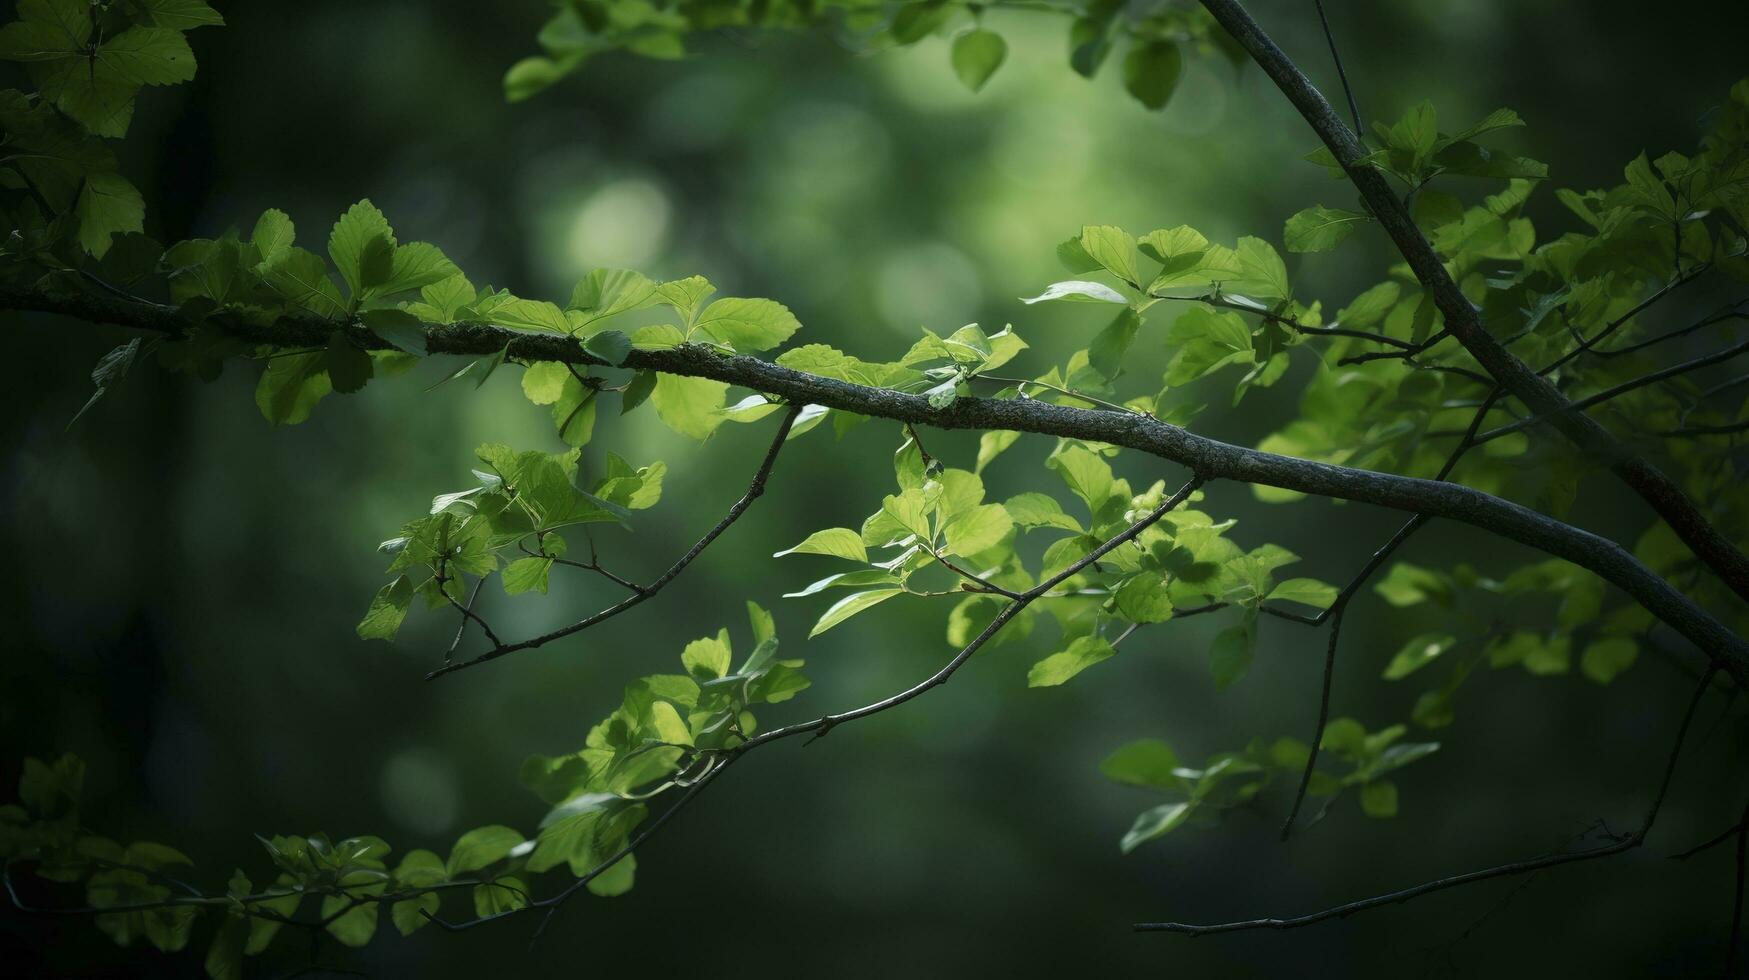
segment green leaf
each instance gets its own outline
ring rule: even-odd
[[[675,432],[693,439],[704,440],[722,423],[723,418],[719,411],[724,403],[724,396],[728,387],[726,383],[707,379],[660,374],[650,397],[662,422]]]
[[[472,894],[476,916],[483,917],[501,914],[526,907],[530,901],[526,885],[519,878],[512,876],[504,876],[474,888]]]
[[[1121,851],[1127,854],[1142,844],[1159,838],[1180,826],[1188,819],[1194,804],[1187,801],[1160,805],[1139,815],[1129,831],[1125,833],[1120,843]]]
[[[1034,664],[1028,672],[1028,687],[1044,687],[1061,685],[1085,669],[1113,656],[1115,651],[1106,640],[1097,636],[1085,636],[1074,639],[1065,650],[1048,656]]]
[[[1064,513],[1055,499],[1045,494],[1030,492],[1015,496],[1004,503],[1004,507],[1014,522],[1024,527],[1049,527],[1078,532],[1084,531],[1079,523]]]
[[[545,595],[548,588],[548,577],[554,562],[553,558],[532,556],[513,561],[506,565],[501,573],[503,589],[506,595],[516,595],[531,591],[537,591]]]
[[[324,351],[310,354],[278,355],[271,359],[256,388],[255,397],[256,403],[264,418],[274,424],[297,424],[307,419],[317,402],[333,389],[326,370],[327,359]]]
[[[866,562],[868,558],[866,547],[859,532],[844,528],[831,528],[815,532],[799,544],[788,549],[774,553],[773,558],[793,554],[813,554],[833,556],[859,562]]]
[[[1327,609],[1339,594],[1337,588],[1321,581],[1309,578],[1293,578],[1278,584],[1269,592],[1267,598],[1282,601],[1290,601],[1320,609]]]
[[[461,275],[460,270],[435,246],[421,241],[397,246],[392,249],[392,260],[387,276],[377,283],[372,291],[372,295],[386,295],[410,291],[455,279]]]
[[[744,352],[764,351],[780,345],[802,326],[787,307],[768,299],[723,298],[713,302],[700,313],[695,325],[720,342],[727,343],[737,351]]]
[[[343,331],[335,331],[325,352],[325,368],[333,390],[343,393],[352,393],[362,389],[372,375],[374,368],[369,354],[352,343]]]
[[[1241,677],[1248,670],[1253,658],[1255,642],[1255,623],[1248,622],[1224,630],[1216,636],[1210,651],[1210,662],[1212,674],[1217,688],[1223,690]]]
[[[1088,226],[1083,228],[1080,240],[1081,247],[1089,257],[1107,271],[1132,285],[1140,285],[1135,262],[1136,243],[1134,238],[1119,228],[1111,226]]]
[[[1164,579],[1158,572],[1144,571],[1127,580],[1118,589],[1115,597],[1118,610],[1124,617],[1135,623],[1158,623],[1170,619],[1173,614],[1173,605]]]
[[[1478,136],[1500,129],[1525,126],[1524,121],[1511,109],[1500,108],[1495,110],[1476,124],[1450,137],[1447,141],[1453,143],[1471,140]]]
[[[375,903],[362,904],[343,912],[353,900],[345,895],[331,895],[324,899],[321,908],[324,919],[339,915],[327,924],[327,931],[346,947],[358,948],[367,945],[376,931],[380,906]]]
[[[1000,35],[987,30],[975,29],[958,35],[954,40],[951,52],[951,63],[956,76],[971,91],[978,93],[1003,62],[1007,52],[1007,45]]]
[[[894,40],[901,45],[908,45],[919,41],[940,27],[955,10],[943,0],[920,0],[902,5],[895,16],[889,30]]]
[[[438,894],[426,893],[413,898],[395,902],[391,906],[391,921],[401,935],[406,936],[423,927],[432,920],[426,916],[435,917],[442,905]]]
[[[288,254],[295,240],[295,228],[288,216],[283,212],[276,209],[268,209],[259,217],[251,235],[251,243],[255,246],[259,260],[264,264],[272,264]]]
[[[506,101],[514,103],[524,100],[545,89],[569,73],[574,66],[567,64],[561,64],[547,57],[531,56],[518,61],[507,70],[502,82]]]
[[[1456,638],[1448,634],[1434,634],[1430,633],[1417,636],[1405,643],[1390,661],[1382,675],[1386,680],[1398,680],[1410,675],[1452,648],[1456,643]]]
[[[1172,322],[1167,341],[1177,348],[1164,376],[1168,386],[1183,385],[1228,366],[1256,363],[1250,330],[1235,312],[1215,309],[1199,303],[1190,306]]]
[[[92,35],[97,21],[90,5],[73,0],[21,0],[17,7],[20,20],[0,27],[0,60],[28,62],[42,96],[97,136],[123,137],[132,115],[135,95],[141,86],[172,84],[193,78],[195,59],[180,31],[161,27],[137,26],[104,37]]]
[[[585,886],[591,893],[600,897],[614,897],[625,894],[633,887],[636,867],[636,858],[634,854],[628,854],[613,865],[601,872]]]
[[[702,276],[692,276],[685,279],[659,283],[656,288],[656,296],[660,301],[673,307],[686,324],[693,323],[703,300],[716,291],[715,287]]]
[[[1395,607],[1407,607],[1432,599],[1444,601],[1450,597],[1450,587],[1439,573],[1404,562],[1398,562],[1374,587],[1374,591]]]
[[[468,831],[457,840],[446,863],[447,875],[452,878],[470,872],[481,870],[505,858],[515,847],[523,842],[524,836],[512,828],[499,825],[490,825]]]
[[[585,350],[614,366],[622,365],[631,348],[630,338],[619,330],[606,330],[591,335],[582,342]]]
[[[385,216],[366,198],[351,206],[337,221],[331,231],[328,242],[329,256],[348,288],[348,296],[356,301],[369,285],[387,278],[393,267],[394,236]]]
[[[593,270],[576,284],[567,308],[585,312],[589,322],[655,305],[664,300],[656,284],[641,273],[632,270],[599,268]]]
[[[137,4],[146,14],[150,23],[154,26],[186,31],[203,26],[219,26],[225,23],[223,17],[203,0],[137,0]]]
[[[1284,262],[1272,245],[1261,239],[1247,236],[1239,239],[1235,257],[1240,273],[1238,277],[1228,280],[1225,285],[1228,291],[1243,293],[1264,300],[1285,299],[1291,295]]]
[[[1609,684],[1615,677],[1634,663],[1638,654],[1638,645],[1631,637],[1608,637],[1592,641],[1581,654],[1581,671],[1585,677],[1599,684]]]
[[[1001,543],[1015,524],[1001,504],[982,504],[958,515],[947,524],[943,532],[947,550],[955,555],[970,556]]]
[[[886,588],[854,593],[840,600],[829,607],[816,623],[809,633],[810,639],[823,633],[857,614],[902,592],[900,588]]]
[[[1133,309],[1126,308],[1119,313],[1112,323],[1097,335],[1088,347],[1088,364],[1109,381],[1116,379],[1121,372],[1124,359],[1132,344],[1141,325],[1141,319]]]
[[[909,489],[900,494],[883,497],[882,513],[898,527],[924,541],[933,540],[929,519],[931,509],[929,501],[921,489]],[[868,531],[865,524],[865,542]],[[873,544],[885,542],[867,542]]]
[[[380,590],[373,599],[364,617],[356,627],[357,635],[363,639],[390,639],[396,634],[410,606],[414,593],[414,588],[407,575],[402,575]]]
[[[241,916],[227,915],[220,924],[208,949],[204,962],[205,973],[212,980],[242,980],[243,974],[242,958],[244,946],[250,930],[249,920]]]
[[[1091,514],[1097,514],[1113,491],[1113,477],[1109,465],[1097,455],[1078,446],[1069,446],[1048,459],[1047,466],[1058,472],[1073,493],[1085,502]]]
[[[704,638],[690,642],[682,652],[681,660],[689,675],[702,682],[724,677],[731,667],[732,651],[728,643],[727,630],[723,630],[715,638]]]
[[[1160,110],[1167,104],[1182,74],[1183,56],[1178,44],[1168,41],[1151,41],[1133,46],[1124,60],[1123,73],[1125,87],[1137,100],[1150,109]]]
[[[68,430],[105,395],[109,387],[125,378],[136,358],[141,347],[141,338],[135,337],[106,353],[92,370],[91,379],[95,387],[94,392],[68,423]]]
[[[1378,780],[1363,784],[1359,793],[1362,810],[1367,816],[1377,819],[1394,818],[1398,812],[1398,793],[1396,785],[1388,780]]]
[[[1371,220],[1370,216],[1363,213],[1329,208],[1320,205],[1297,212],[1286,223],[1284,230],[1284,241],[1288,250],[1295,253],[1320,252],[1331,250],[1352,234],[1363,223]]]
[[[145,206],[139,191],[126,179],[115,173],[96,173],[87,177],[78,200],[79,230],[79,244],[92,256],[100,258],[108,251],[112,235],[133,233],[142,231]]]
[[[336,286],[329,277],[327,264],[318,256],[307,250],[293,247],[264,269],[264,276],[270,287],[277,292],[289,306],[307,311],[322,318],[334,318],[346,313],[345,304]]]
[[[561,362],[541,361],[530,365],[525,369],[521,381],[522,390],[531,403],[538,405],[550,405],[558,401],[564,393],[567,381],[572,379],[571,369]]]
[[[1143,739],[1128,744],[1115,751],[1099,764],[1100,771],[1112,780],[1133,785],[1166,789],[1181,788],[1183,780],[1173,772],[1180,766],[1174,751],[1165,742],[1155,739]]]

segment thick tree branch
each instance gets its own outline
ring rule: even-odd
[[[1574,410],[1554,386],[1509,351],[1484,328],[1478,308],[1465,297],[1401,200],[1393,193],[1379,169],[1360,162],[1368,152],[1320,92],[1251,17],[1238,0],[1200,0],[1202,4],[1265,71],[1316,132],[1356,186],[1368,206],[1444,316],[1446,328],[1505,389],[1586,452],[1601,461],[1648,502],[1694,553],[1740,596],[1749,600],[1749,557],[1707,520],[1675,483],[1607,431],[1602,425]]]
[[[902,422],[946,428],[1015,431],[1093,441],[1129,448],[1186,466],[1208,478],[1258,484],[1444,518],[1481,528],[1586,568],[1622,590],[1728,670],[1739,683],[1749,686],[1749,644],[1614,542],[1522,506],[1464,486],[1309,461],[1223,443],[1138,413],[1082,409],[1030,399],[958,398],[947,408],[935,408],[926,397],[815,376],[747,356],[726,356],[703,345],[687,344],[672,348],[630,351],[623,367],[723,381],[781,397],[792,405],[813,404]],[[477,323],[434,325],[425,332],[428,351],[441,354],[488,355],[504,350],[519,360],[604,365],[571,337],[515,331]],[[173,309],[90,293],[62,294],[0,286],[0,308],[54,313],[160,333],[180,334],[188,324]],[[337,325],[317,318],[283,318],[266,326],[219,318],[218,326],[249,342],[271,346],[323,346]],[[361,347],[382,350],[390,345],[359,327],[347,326]]]

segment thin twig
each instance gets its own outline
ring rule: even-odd
[[[1652,828],[1672,780],[1684,741],[1697,708],[1717,672],[1716,666],[1708,670],[1692,696],[1685,712],[1655,795],[1640,829],[1610,844],[1575,852],[1564,852],[1438,879],[1400,890],[1374,896],[1297,917],[1242,920],[1206,925],[1172,922],[1136,923],[1133,928],[1139,932],[1167,932],[1193,936],[1266,929],[1281,930],[1305,927],[1387,905],[1406,902],[1424,895],[1480,881],[1531,873],[1547,868],[1619,854],[1641,846]]]
[[[1364,138],[1364,132],[1360,111],[1347,75],[1323,5],[1322,0],[1313,0],[1315,4],[1350,111],[1352,115],[1356,138]]]
[[[1007,603],[991,622],[945,665],[923,681],[893,695],[855,709],[767,731],[720,753],[720,762],[691,784],[679,799],[617,851],[553,896],[488,916],[454,923],[423,912],[426,918],[449,931],[461,931],[531,911],[547,911],[542,930],[558,907],[591,881],[656,834],[737,759],[761,746],[807,733],[810,742],[825,735],[836,726],[897,707],[946,682],[968,660],[1022,610],[1117,547],[1131,540],[1189,498],[1205,480],[1196,475],[1180,490],[1149,513],[1060,572]]]
[[[442,664],[450,663],[464,636],[466,627],[474,605],[486,581],[485,576],[477,580],[460,621],[454,639],[443,657]]]
[[[654,582],[618,603],[573,624],[530,639],[506,645],[500,645],[467,661],[443,666],[425,675],[428,680],[459,670],[475,666],[522,650],[535,648],[586,629],[636,606],[655,595],[682,573],[688,565],[737,520],[764,491],[766,481],[801,409],[801,405],[792,405],[784,415],[773,440],[747,490],[730,508],[726,515]]]
[[[1288,840],[1308,792],[1328,722],[1333,676],[1341,626],[1349,603],[1358,590],[1385,561],[1428,521],[1425,515],[1416,515],[1407,522],[1380,548],[1375,552],[1326,609],[1316,619],[1329,619],[1331,624],[1325,657],[1317,722],[1309,747],[1307,760],[1287,817],[1280,831],[1280,840]],[[1475,436],[1482,422],[1502,394],[1502,389],[1496,385],[1478,407],[1462,441],[1447,458],[1436,476],[1435,481],[1445,481],[1462,458],[1475,444]]]
[[[1686,373],[1729,360],[1749,350],[1749,339],[1727,348],[1661,369],[1619,384],[1569,404],[1563,411],[1578,412],[1586,410],[1635,390]],[[1555,413],[1541,413],[1503,425],[1482,434],[1474,441],[1484,443],[1540,422],[1552,421]]]

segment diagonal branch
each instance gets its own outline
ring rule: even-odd
[[[1288,815],[1279,834],[1283,841],[1288,839],[1308,792],[1328,722],[1333,676],[1341,626],[1349,603],[1358,590],[1387,559],[1427,522],[1426,516],[1418,514],[1402,526],[1367,562],[1342,590],[1328,608],[1319,614],[1313,624],[1328,618],[1331,623],[1324,664],[1317,724],[1309,746],[1308,757]],[[1475,444],[1478,429],[1501,395],[1501,389],[1496,385],[1478,407],[1461,442],[1449,455],[1435,479],[1444,481]]]
[[[1431,293],[1449,331],[1506,390],[1587,453],[1604,462],[1660,515],[1693,552],[1741,597],[1749,600],[1749,557],[1713,525],[1675,483],[1590,418],[1574,410],[1554,386],[1509,351],[1484,328],[1478,308],[1465,297],[1440,258],[1376,167],[1361,162],[1368,152],[1319,91],[1236,0],[1201,0],[1202,5],[1247,51],[1307,121],[1346,172],[1423,287]]]
[[[549,919],[558,907],[589,883],[656,834],[734,761],[763,745],[805,734],[819,739],[840,724],[877,714],[906,703],[945,682],[1022,610],[1117,547],[1134,538],[1184,502],[1205,482],[1199,474],[1156,508],[1054,576],[1010,600],[978,635],[936,672],[912,687],[858,708],[767,731],[719,754],[716,764],[697,779],[667,810],[610,856],[552,896],[524,906],[462,922],[449,922],[427,914],[427,918],[450,931],[460,931],[532,911],[546,911]]]
[[[785,414],[759,468],[745,492],[719,521],[665,572],[648,586],[639,587],[633,594],[613,605],[577,622],[536,637],[510,644],[495,644],[492,649],[469,660],[441,666],[426,675],[427,680],[484,663],[523,650],[535,648],[582,631],[637,606],[655,595],[676,578],[764,492],[766,481],[801,409],[800,403],[791,406]]]

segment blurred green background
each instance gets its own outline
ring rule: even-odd
[[[1144,630],[1114,659],[1059,689],[1027,691],[1024,669],[1047,650],[1036,640],[991,648],[950,684],[909,707],[749,760],[640,855],[639,887],[622,899],[579,898],[529,950],[530,921],[398,942],[390,930],[343,962],[378,976],[576,976],[617,969],[737,977],[1135,974],[1199,976],[1683,976],[1717,970],[1733,882],[1723,852],[1680,865],[1662,858],[1735,818],[1744,728],[1709,702],[1652,848],[1625,857],[1445,894],[1306,930],[1196,940],[1130,934],[1130,921],[1290,914],[1568,845],[1596,821],[1636,826],[1690,684],[1680,669],[1649,659],[1612,687],[1510,672],[1471,681],[1439,755],[1402,773],[1403,815],[1373,822],[1349,798],[1286,846],[1276,842],[1281,797],[1120,857],[1116,839],[1152,796],[1104,781],[1095,764],[1123,741],[1163,736],[1190,761],[1261,736],[1310,734],[1322,636],[1268,622],[1250,676],[1217,696],[1203,656],[1218,615]],[[1114,62],[1091,83],[1067,71],[1063,21],[1026,11],[989,15],[1013,46],[1007,63],[978,97],[952,78],[945,39],[866,57],[817,37],[716,37],[678,64],[611,55],[529,104],[503,104],[501,71],[532,48],[545,5],[326,1],[224,6],[229,26],[192,35],[201,70],[193,85],[147,92],[122,155],[151,205],[146,230],[164,241],[249,226],[264,207],[288,210],[310,246],[351,201],[370,196],[407,239],[439,243],[476,281],[555,298],[596,264],[710,278],[730,294],[779,298],[806,324],[799,337],[874,359],[896,357],[924,326],[1013,323],[1033,345],[1016,370],[1042,373],[1104,324],[1084,309],[1021,306],[1059,273],[1052,247],[1084,224],[1193,225],[1215,238],[1279,237],[1282,219],[1312,202],[1351,207],[1351,194],[1299,159],[1315,139],[1258,72],[1199,58],[1162,114],[1123,95]],[[514,778],[524,755],[572,750],[633,676],[672,669],[682,644],[727,624],[745,650],[744,598],[773,608],[790,656],[806,656],[815,687],[761,720],[795,720],[866,702],[920,679],[946,659],[945,602],[895,601],[810,644],[800,639],[831,597],[778,598],[831,570],[831,558],[766,558],[820,527],[858,524],[890,489],[894,425],[810,433],[781,460],[769,495],[661,599],[571,641],[429,685],[421,679],[454,630],[451,618],[417,611],[393,646],[357,641],[352,628],[382,577],[375,546],[440,492],[464,487],[476,443],[558,448],[546,412],[522,400],[514,373],[422,391],[456,365],[424,364],[421,383],[384,383],[323,403],[308,424],[273,432],[252,406],[253,373],[234,364],[209,387],[145,368],[68,433],[92,363],[123,334],[8,314],[15,354],[0,456],[3,782],[10,788],[23,756],[76,751],[89,761],[87,821],[117,837],[165,840],[193,854],[215,886],[233,866],[266,867],[251,833],[380,833],[399,849],[436,847],[482,822],[532,828],[544,808]],[[1329,4],[1364,111],[1387,119],[1430,96],[1450,129],[1505,104],[1531,123],[1508,144],[1551,164],[1557,186],[1599,187],[1637,152],[1692,148],[1705,111],[1747,67],[1725,3],[1367,1]],[[601,423],[587,451],[671,463],[664,502],[630,535],[598,537],[616,571],[647,579],[738,496],[772,424],[727,427],[702,448],[683,443],[646,412]],[[1394,514],[1317,502],[1269,508],[1231,484],[1212,489],[1209,510],[1240,519],[1240,543],[1280,542],[1306,558],[1293,572],[1340,582],[1396,527]],[[7,975],[193,974],[199,956],[118,951],[87,924],[6,916],[0,944]],[[1374,679],[1415,618],[1368,597],[1348,620],[1335,708],[1376,728],[1406,717],[1418,689]],[[1390,257],[1378,237],[1317,258],[1289,258],[1297,289],[1337,307],[1378,277]],[[484,596],[500,634],[527,636],[615,598],[587,580],[565,580],[548,598]],[[1291,416],[1305,366],[1234,411],[1214,389],[1198,431],[1251,444]],[[1311,4],[1258,1],[1254,13],[1330,92],[1335,82]],[[1429,564],[1466,556],[1498,569],[1526,556],[1505,543],[1437,526],[1406,557]],[[985,475],[995,498],[1048,486],[1046,439],[1025,439]],[[1576,519],[1629,541],[1645,516],[1602,483],[1588,487]],[[934,454],[969,466],[976,437],[929,433]],[[302,943],[287,936],[261,977],[301,966]],[[1127,457],[1119,470],[1141,484],[1182,473]],[[1142,379],[1162,364],[1159,321],[1144,332]],[[1549,236],[1564,220],[1546,191],[1530,212]]]

